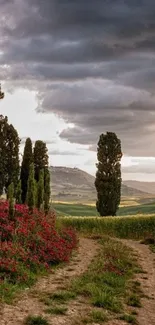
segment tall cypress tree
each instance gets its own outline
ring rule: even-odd
[[[40,170],[39,177],[39,179],[37,187],[37,207],[40,211],[40,207],[41,208],[43,207],[44,197],[44,170],[42,170],[44,169]]]
[[[27,204],[29,208],[29,209],[32,213],[34,206],[35,208],[35,186],[34,171],[34,167],[33,163],[31,163],[29,171],[29,174],[27,188],[27,193],[26,198]]]
[[[44,186],[44,208],[45,214],[49,214],[48,213],[50,206],[50,197],[51,193],[50,184],[50,173],[48,168],[45,169],[44,178],[44,183],[45,181]]]
[[[121,195],[121,166],[120,162],[122,157],[121,145],[121,141],[117,138],[116,134],[111,132],[107,132],[106,134],[101,134],[99,140],[97,150],[97,156],[98,160],[96,176],[95,182],[95,186],[97,191],[97,198],[96,207],[101,216],[115,216],[120,203]]]
[[[2,194],[3,190],[7,191],[9,185],[10,185],[13,181],[15,190],[17,186],[19,177],[20,166],[19,165],[19,149],[20,141],[17,130],[13,127],[13,125],[8,123],[8,118],[1,115],[0,116],[0,194]]]
[[[21,187],[21,180],[19,180],[16,191],[15,195],[16,199],[16,203],[19,204],[23,203],[22,202],[21,196],[22,192]]]
[[[21,174],[20,178],[21,180],[22,198],[22,203],[25,203],[26,199],[27,189],[27,181],[28,183],[29,172],[30,166],[33,161],[32,143],[31,139],[29,138],[27,138],[25,144],[24,150],[22,163],[21,168]]]
[[[46,143],[40,140],[37,140],[35,143],[33,154],[34,164],[35,174],[35,178],[38,183],[39,179],[39,174],[42,169],[45,171],[45,168],[48,167],[48,150],[46,146]]]

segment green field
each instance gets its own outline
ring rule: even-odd
[[[56,211],[58,216],[86,216],[93,217],[98,216],[98,214],[95,206],[79,204],[53,203],[52,205],[53,207]],[[155,214],[155,202],[154,202],[143,204],[132,205],[132,201],[131,201],[129,206],[123,206],[119,208],[117,215],[119,216],[138,215],[142,215],[140,214],[146,215],[151,214]]]
[[[132,201],[133,200],[129,201],[130,206],[121,206],[118,212],[118,217],[100,217],[97,212],[95,206],[79,204],[53,203],[53,206],[56,211],[58,216],[57,221],[58,226],[62,225],[67,226],[73,226],[78,231],[82,233],[93,235],[100,234],[105,234],[110,236],[114,236],[124,238],[141,239],[152,236],[155,237],[155,203],[153,202],[143,204],[139,204],[137,199],[137,205],[135,205],[135,198],[133,207],[132,205]]]
[[[53,207],[56,211],[58,216],[89,216],[93,217],[98,215],[97,210],[96,212],[96,207],[94,206],[85,205],[81,204],[76,204],[68,203],[70,204],[62,203],[53,203],[52,205]]]
[[[89,235],[106,235],[121,238],[136,239],[136,240],[145,238],[150,237],[155,237],[155,216],[146,216],[143,215],[139,216],[129,216],[128,218],[120,217],[57,217],[57,223],[58,227],[63,226],[68,227],[73,226],[78,232]]]

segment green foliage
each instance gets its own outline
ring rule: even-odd
[[[24,150],[22,163],[21,168],[21,173],[20,177],[21,179],[22,197],[22,203],[25,203],[26,199],[27,189],[27,185],[28,181],[29,173],[30,166],[33,161],[32,143],[31,139],[29,138],[27,138],[25,144]]]
[[[45,312],[49,314],[61,315],[65,315],[67,311],[67,307],[61,306],[55,306],[45,309]]]
[[[73,226],[77,231],[82,233],[86,233],[94,236],[99,235],[101,236],[105,234],[122,238],[138,239],[142,239],[150,236],[155,238],[155,216],[130,216],[128,217],[99,217],[61,217],[57,218],[57,222],[62,224],[67,227]]]
[[[8,118],[1,115],[0,116],[0,195],[3,193],[4,187],[7,193],[7,191],[9,184],[14,183],[15,190],[17,185],[18,181],[20,167],[19,166],[19,150],[20,140],[18,134],[16,130],[12,125],[8,123]]]
[[[12,220],[14,219],[14,185],[12,182],[8,187],[8,192],[9,208],[9,219]]]
[[[48,301],[52,301],[50,302],[55,301],[61,303],[63,303],[71,299],[74,299],[76,297],[76,293],[73,291],[67,291],[63,290],[65,291],[61,290],[63,291],[59,291],[49,294],[48,297]]]
[[[34,180],[34,192],[35,202],[34,206],[37,207],[38,197],[38,184],[36,180]]]
[[[40,316],[29,316],[27,317],[26,318],[24,324],[25,325],[46,325],[50,324],[48,322],[44,317]]]
[[[138,325],[138,323],[134,315],[126,314],[122,315],[118,318],[121,320],[123,320],[130,324]]]
[[[102,322],[107,322],[108,320],[108,318],[105,312],[104,311],[96,310],[94,309],[90,314],[90,318],[93,320],[91,321],[97,323]]]
[[[39,180],[37,186],[37,207],[38,209],[43,208],[44,196],[44,170],[42,170],[44,169],[40,170],[39,176]]]
[[[97,156],[98,160],[96,176],[95,182],[95,186],[97,191],[97,198],[96,207],[101,216],[115,216],[120,203],[121,193],[121,168],[120,161],[122,156],[121,145],[121,141],[117,138],[116,134],[111,132],[107,132],[106,134],[101,134],[99,140],[97,150]]]
[[[19,180],[18,183],[16,191],[16,196],[15,194],[16,198],[16,203],[21,204],[22,202],[21,193],[22,195],[21,184],[21,180]]]
[[[44,171],[47,166],[48,168],[48,151],[46,145],[46,143],[40,140],[37,140],[35,143],[33,154],[34,166],[35,174],[35,178],[38,183],[39,180],[39,176],[40,170],[44,169]]]
[[[30,211],[33,211],[33,209],[35,206],[35,187],[34,172],[34,167],[33,163],[31,163],[29,173],[28,183],[27,190],[27,203],[29,207]]]
[[[50,206],[50,197],[51,193],[50,186],[50,173],[48,168],[45,168],[44,179],[44,208],[45,214],[49,214],[48,213]]]
[[[141,306],[141,302],[139,296],[137,294],[133,293],[134,294],[130,295],[127,301],[127,303],[129,306],[136,307],[140,308]]]

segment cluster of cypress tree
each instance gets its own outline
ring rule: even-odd
[[[24,152],[23,157],[21,168],[21,174],[20,178],[21,184],[21,200],[23,204],[27,203],[31,211],[35,206],[39,209],[44,209],[45,213],[47,214],[49,210],[50,196],[50,175],[48,165],[48,155],[47,150],[46,143],[40,140],[35,141],[34,150],[32,147],[32,142],[30,138],[27,138],[25,144]]]
[[[17,131],[12,124],[9,124],[7,116],[0,115],[0,195],[2,195],[4,191],[7,195],[7,199],[9,200],[9,214],[11,219],[13,218],[14,210],[14,201],[19,204],[23,203],[23,204],[27,203],[31,211],[35,206],[39,209],[44,209],[45,213],[47,214],[49,210],[50,202],[50,176],[48,162],[48,152],[45,141],[38,140],[35,142],[34,149],[32,146],[32,142],[30,138],[26,139],[23,156],[21,167],[20,168],[19,153],[20,139]]]

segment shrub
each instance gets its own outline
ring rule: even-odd
[[[31,213],[26,205],[15,205],[14,220],[9,221],[9,206],[8,202],[0,202],[0,280],[6,280],[12,283],[17,283],[26,282],[31,275],[31,272],[37,272],[38,269],[48,269],[50,265],[61,262],[67,262],[71,254],[72,250],[76,247],[77,243],[76,235],[72,229],[65,229],[58,233],[55,229],[54,225],[49,223],[44,213],[34,209],[33,214]]]

